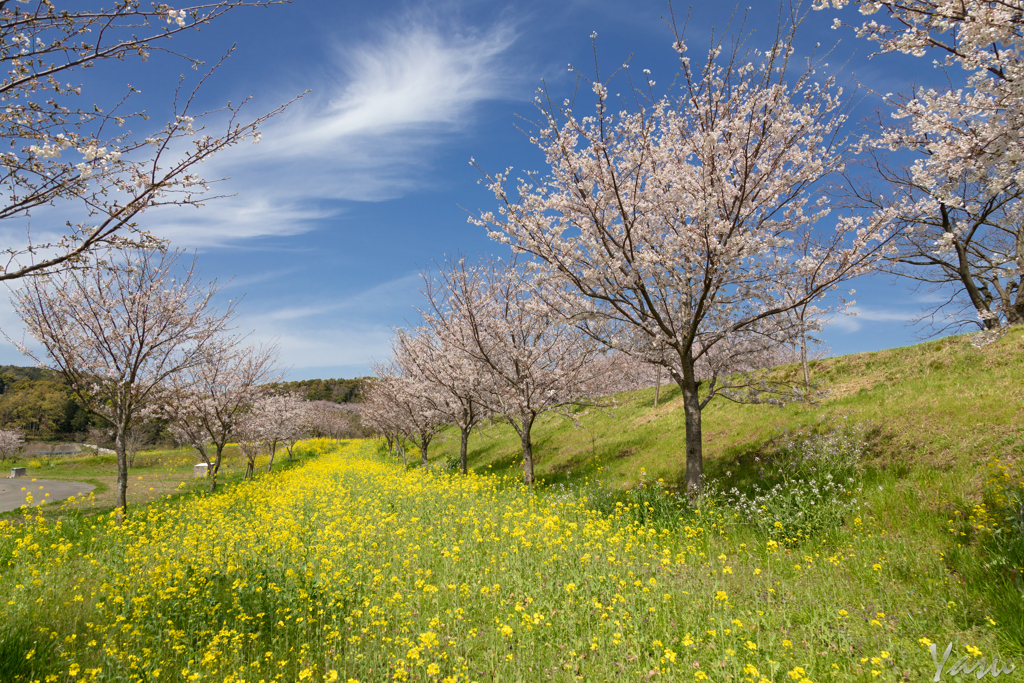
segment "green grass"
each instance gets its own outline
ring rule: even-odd
[[[703,412],[705,474],[716,488],[748,490],[757,480],[755,458],[769,458],[785,436],[848,425],[864,425],[868,450],[863,462],[863,513],[886,537],[876,550],[895,570],[893,589],[920,595],[929,588],[914,577],[933,576],[935,561],[958,583],[955,608],[964,629],[996,621],[1003,646],[1024,655],[1024,590],[1019,572],[992,573],[994,558],[987,555],[967,520],[974,505],[982,501],[991,462],[1007,463],[1020,476],[1019,462],[1024,452],[1024,330],[1014,330],[995,343],[978,350],[966,337],[953,337],[909,347],[828,359],[812,363],[812,379],[827,391],[827,396],[814,405],[791,404],[781,408],[762,405],[739,405],[717,397]],[[655,410],[653,388],[620,394],[612,414],[591,410],[581,418],[578,430],[566,418],[549,414],[538,421],[533,438],[536,471],[543,491],[596,484],[620,493],[610,499],[629,500],[628,492],[643,481],[662,479],[670,490],[680,490],[685,475],[684,416],[678,387],[664,386]],[[468,463],[475,471],[514,475],[522,469],[518,437],[508,425],[497,421],[470,436]],[[458,456],[458,433],[450,430],[438,437],[429,458],[436,462],[450,462]],[[809,547],[840,548],[854,531],[848,523],[833,536],[810,542]],[[796,365],[776,369],[781,377],[797,377]],[[952,534],[950,519],[965,521]]]
[[[200,458],[192,448],[173,449],[156,449],[139,452],[129,470],[128,495],[129,508],[188,493],[204,491],[208,485],[208,480],[193,478],[193,466]],[[87,515],[105,514],[114,509],[116,497],[117,465],[115,455],[86,453],[79,455],[62,455],[51,458],[31,456],[8,462],[6,466],[24,466],[28,469],[26,481],[33,479],[49,479],[82,482],[96,486],[90,496],[77,504],[76,509]],[[224,451],[218,486],[233,484],[242,481],[246,461],[235,444],[229,444]],[[286,450],[280,449],[275,457],[274,470],[283,470],[295,465],[299,460],[289,461]],[[50,519],[60,518],[64,513],[59,505],[47,504],[38,509],[39,513]],[[22,512],[15,510],[0,514],[0,521],[20,519]],[[257,460],[257,469],[266,469],[267,458],[264,454]]]
[[[915,346],[812,362],[812,380],[822,385],[830,394],[815,405],[792,403],[783,408],[760,405],[738,405],[721,398],[714,399],[703,412],[705,473],[712,480],[749,471],[750,459],[765,448],[783,431],[813,427],[827,421],[870,424],[873,428],[871,467],[882,471],[893,470],[898,479],[908,478],[925,498],[969,500],[979,495],[982,478],[972,465],[995,457],[1016,458],[1024,454],[1024,330],[1015,330],[987,348],[975,349],[964,337],[954,337]],[[684,416],[678,386],[663,386],[658,409],[653,408],[654,388],[620,394],[611,415],[591,409],[576,430],[568,419],[552,414],[540,418],[532,434],[537,474],[549,485],[585,476],[598,477],[612,487],[625,488],[639,483],[641,470],[674,486],[681,485],[685,470]],[[469,466],[499,472],[521,468],[519,439],[510,427],[499,423],[473,433],[469,446]],[[437,437],[430,458],[441,461],[458,457],[458,432],[451,430]],[[796,365],[778,369],[780,376],[795,377],[799,371]]]

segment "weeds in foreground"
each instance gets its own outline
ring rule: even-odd
[[[735,511],[762,533],[778,542],[794,547],[807,540],[833,534],[863,505],[863,492],[861,463],[867,453],[866,425],[826,425],[826,429],[808,434],[794,433],[784,435],[775,449],[754,458],[759,478],[745,492],[735,487],[723,492],[713,491],[725,507]]]

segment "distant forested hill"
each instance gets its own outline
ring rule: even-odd
[[[351,379],[315,379],[276,383],[269,386],[276,391],[293,392],[300,394],[307,400],[314,401],[322,400],[337,403],[357,403],[362,401],[362,386],[367,377],[360,377]]]
[[[35,367],[26,367],[10,365],[0,365],[0,394],[3,393],[6,387],[21,379],[27,379],[31,381],[47,380],[59,382],[63,382],[59,373],[50,369]]]
[[[85,432],[92,424],[101,422],[97,418],[91,417],[69,389],[59,373],[43,368],[6,365],[0,367],[0,429],[19,429],[31,438],[51,439],[64,438]]]

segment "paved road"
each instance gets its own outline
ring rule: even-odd
[[[42,501],[54,502],[73,496],[79,496],[91,492],[96,486],[89,484],[69,481],[38,479],[33,481],[31,477],[23,477],[15,479],[0,478],[0,512],[15,510],[25,504],[27,493],[31,492],[33,499],[33,505],[37,505]]]

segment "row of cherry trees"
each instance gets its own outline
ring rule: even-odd
[[[575,101],[538,96],[541,118],[531,139],[544,155],[550,171],[513,179],[510,171],[484,175],[501,208],[472,218],[496,239],[531,259],[527,265],[450,263],[427,285],[423,327],[397,335],[392,360],[377,368],[371,420],[382,433],[417,444],[423,458],[440,424],[456,424],[463,433],[463,468],[467,435],[482,416],[501,416],[517,430],[522,443],[526,481],[533,481],[531,429],[541,413],[591,402],[597,384],[594,360],[608,350],[664,369],[681,389],[686,418],[686,480],[690,492],[700,491],[703,473],[701,412],[713,398],[775,403],[802,398],[808,383],[775,383],[757,371],[781,348],[802,343],[821,321],[821,301],[848,279],[881,267],[952,290],[951,305],[971,311],[988,330],[1024,322],[1024,223],[1021,219],[1022,138],[1021,46],[1024,5],[1018,0],[815,0],[816,7],[856,5],[866,15],[886,15],[855,27],[884,52],[943,55],[939,68],[961,67],[966,76],[962,88],[922,89],[886,100],[894,117],[854,144],[843,136],[846,114],[843,92],[831,78],[818,79],[814,60],[795,68],[795,20],[782,27],[766,51],[717,43],[704,58],[690,59],[683,35],[674,36],[681,71],[668,95],[657,96],[649,72],[634,80],[624,64],[627,98],[612,97],[609,78],[577,76],[594,94],[594,109],[579,114]],[[39,246],[8,250],[7,280],[48,271],[63,264],[74,271],[29,281],[17,299],[27,326],[81,397],[115,424],[120,463],[127,429],[165,396],[204,384],[202,361],[213,357],[216,369],[257,364],[263,349],[239,351],[227,331],[231,313],[217,314],[208,306],[213,290],[199,287],[191,275],[154,284],[167,255],[135,261],[89,251],[123,234],[137,244],[154,245],[144,234],[132,232],[138,211],[159,202],[194,203],[192,190],[207,186],[187,170],[210,154],[254,134],[256,124],[235,125],[221,138],[200,137],[195,151],[165,177],[156,172],[156,159],[134,167],[126,160],[134,153],[197,133],[184,109],[165,132],[141,143],[101,145],[99,133],[69,138],[67,117],[83,113],[13,108],[5,120],[7,136],[34,142],[4,161],[11,217],[58,199],[84,200],[102,224],[77,226],[66,239],[44,246],[61,254],[42,259]],[[84,42],[81,54],[44,41],[10,40],[12,72],[2,92],[64,87],[39,75],[146,50],[161,35],[112,44],[110,51]],[[122,12],[143,24],[162,18],[174,33],[244,2],[221,2],[213,14],[172,12],[164,5],[147,14],[130,2]],[[840,179],[845,215],[831,218],[829,179]],[[158,299],[170,302],[158,326],[137,310]],[[82,305],[108,287],[114,315]],[[61,31],[64,19],[46,9],[39,31]],[[873,172],[869,177],[848,172],[863,151]],[[84,158],[82,165],[55,161],[72,148]],[[25,21],[13,10],[0,10],[5,27]],[[913,158],[909,167],[892,166],[887,151]],[[121,189],[131,201],[106,203],[109,188]],[[119,504],[123,506],[127,464],[119,468]],[[125,17],[104,14],[78,21],[114,21]],[[251,396],[243,415],[259,414]],[[121,122],[112,112],[94,120]]]
[[[850,151],[839,134],[845,119],[840,89],[830,79],[815,81],[813,63],[792,74],[794,21],[767,52],[734,46],[724,61],[718,44],[703,61],[690,62],[682,35],[675,38],[681,66],[678,93],[655,98],[648,76],[645,89],[632,87],[635,104],[613,106],[606,81],[591,80],[595,109],[579,117],[572,102],[537,97],[542,119],[532,139],[548,161],[549,173],[524,175],[509,189],[510,170],[492,175],[480,169],[499,202],[499,213],[485,212],[471,220],[530,261],[525,268],[449,263],[438,282],[427,281],[423,331],[397,334],[392,363],[378,370],[394,397],[411,396],[406,413],[432,417],[428,427],[405,429],[418,436],[421,449],[450,414],[455,396],[472,395],[472,404],[507,420],[521,437],[526,481],[533,482],[531,429],[539,414],[595,395],[588,367],[598,351],[609,350],[664,368],[681,389],[686,421],[686,479],[689,492],[699,494],[703,481],[701,412],[716,395],[740,401],[777,403],[802,398],[806,383],[771,381],[759,371],[778,349],[806,336],[820,318],[815,304],[849,278],[868,272],[883,254],[890,235],[886,215],[840,217],[830,232],[820,228],[830,209],[817,188],[844,165]],[[433,375],[431,353],[452,359],[461,386],[449,391]],[[459,424],[465,440],[475,413],[463,411]]]
[[[412,329],[396,329],[389,360],[372,364],[375,379],[369,384],[361,411],[363,423],[385,438],[389,452],[408,464],[406,444],[417,447],[422,465],[427,465],[430,444],[440,432],[450,426],[460,431],[460,470],[466,474],[469,439],[474,428],[497,419],[509,424],[520,437],[525,483],[534,483],[533,428],[541,414],[556,413],[579,425],[579,417],[591,409],[614,410],[613,394],[662,384],[663,369],[671,363],[663,355],[640,359],[604,345],[576,321],[566,319],[546,303],[553,283],[540,277],[537,270],[495,259],[472,264],[461,259],[444,262],[436,275],[424,274],[423,324]],[[781,393],[779,382],[770,382],[762,371],[795,358],[792,348],[763,344],[753,348],[730,347],[730,361],[701,366],[712,374],[742,372],[743,382],[733,379],[726,394],[739,401],[739,388],[750,394]]]
[[[498,417],[508,422],[520,436],[526,484],[534,481],[532,430],[540,415],[559,410],[572,417],[574,408],[595,404],[595,397],[610,393],[603,381],[616,376],[595,360],[600,350],[581,329],[551,314],[536,295],[534,277],[515,263],[490,260],[471,265],[460,259],[445,263],[436,278],[425,276],[423,325],[411,330],[396,329],[390,361],[374,364],[375,381],[368,389],[363,411],[363,421],[386,437],[390,450],[396,446],[403,457],[405,440],[418,447],[424,465],[431,440],[444,426],[453,425],[461,434],[460,467],[466,473],[468,440],[473,429],[484,419]]]
[[[166,419],[178,442],[194,447],[209,466],[210,491],[215,489],[226,443],[237,440],[248,462],[246,476],[253,476],[256,458],[263,448],[270,452],[269,469],[280,444],[290,451],[297,440],[322,430],[322,411],[295,395],[273,395],[266,385],[279,380],[277,345],[246,345],[244,337],[232,333],[234,303],[219,311],[213,304],[217,283],[203,283],[193,261],[183,264],[180,253],[126,248],[92,253],[87,263],[54,274],[26,279],[13,300],[28,331],[42,348],[43,355],[22,343],[22,350],[39,362],[55,367],[86,408],[112,424],[118,467],[117,508],[123,512],[127,502],[129,440],[135,427],[154,416]]]
[[[423,454],[442,423],[455,424],[461,430],[463,467],[469,430],[482,415],[501,415],[521,436],[526,482],[533,480],[531,427],[542,412],[578,403],[588,397],[589,363],[600,350],[612,350],[665,369],[682,391],[686,429],[686,483],[691,494],[701,491],[703,476],[701,412],[717,395],[736,401],[778,403],[806,398],[810,378],[800,382],[776,382],[760,371],[783,348],[799,346],[806,358],[806,336],[820,326],[826,295],[845,305],[837,288],[852,278],[881,268],[950,290],[953,322],[962,322],[965,308],[989,331],[1024,322],[1024,226],[1021,197],[1024,100],[1021,53],[1024,6],[1019,0],[896,0],[892,2],[819,0],[815,8],[857,6],[864,15],[886,13],[888,21],[867,20],[856,29],[886,52],[942,53],[941,69],[959,65],[967,74],[965,88],[941,90],[920,89],[903,98],[887,97],[893,117],[856,142],[845,137],[847,102],[833,78],[815,76],[822,64],[795,61],[796,16],[783,26],[766,51],[717,43],[703,59],[690,59],[683,35],[674,36],[681,70],[670,93],[657,97],[648,71],[638,83],[624,64],[619,77],[628,80],[627,98],[611,95],[609,78],[577,76],[594,94],[594,107],[581,115],[575,100],[556,101],[543,90],[536,99],[541,117],[531,138],[548,162],[546,173],[482,172],[500,207],[471,218],[496,240],[529,257],[528,268],[449,262],[438,282],[427,280],[424,327],[396,335],[392,361],[377,368],[378,429],[391,435],[408,435]],[[914,157],[909,167],[891,166],[889,151]],[[866,159],[872,173],[851,172],[852,163]],[[843,214],[831,216],[838,196]]]

